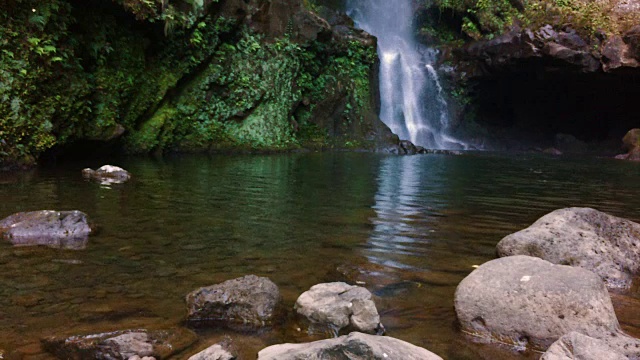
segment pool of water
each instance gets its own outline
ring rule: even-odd
[[[435,155],[402,157],[352,153],[312,153],[263,156],[189,156],[158,159],[124,159],[115,163],[129,170],[135,177],[130,183],[108,187],[84,180],[79,171],[84,167],[99,167],[99,163],[73,162],[17,174],[0,174],[0,219],[15,212],[45,209],[85,211],[100,228],[85,250],[79,251],[19,247],[0,242],[0,348],[28,359],[50,359],[39,347],[39,338],[55,334],[78,334],[129,328],[180,326],[186,313],[184,295],[197,288],[248,274],[267,276],[280,286],[285,305],[291,309],[298,295],[316,283],[331,281],[362,281],[374,294],[388,334],[426,348],[447,359],[536,359],[539,355],[472,341],[458,331],[453,306],[454,287],[476,266],[495,257],[495,245],[504,236],[525,227],[553,209],[572,206],[588,206],[640,222],[640,165],[632,163],[595,158],[556,158],[531,155],[471,154],[460,156]],[[270,344],[305,340],[293,330],[295,324],[286,320],[282,326],[259,334],[236,333],[221,329],[201,330],[199,349],[227,334],[236,340],[245,359],[253,359],[259,349]],[[637,336],[640,322],[622,308],[620,318],[626,330]],[[624,301],[632,302],[639,297],[636,291]]]

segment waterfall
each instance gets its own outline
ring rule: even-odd
[[[448,108],[437,74],[433,66],[437,54],[435,50],[424,46],[415,41],[413,28],[414,0],[347,0],[348,13],[354,20],[357,26],[378,38],[378,52],[380,59],[380,90],[381,108],[380,117],[390,129],[402,139],[407,139],[420,146],[437,149],[457,149],[466,148],[465,144],[446,134],[449,126]]]

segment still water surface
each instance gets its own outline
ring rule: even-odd
[[[286,306],[292,307],[298,295],[316,283],[331,281],[362,281],[374,294],[388,334],[431,350],[446,359],[534,359],[540,356],[471,342],[456,329],[453,301],[455,286],[477,265],[494,258],[495,245],[503,236],[527,226],[545,213],[561,207],[588,206],[640,222],[640,165],[606,159],[555,158],[532,155],[468,154],[460,157],[435,155],[403,157],[347,153],[343,154],[296,154],[265,156],[193,156],[164,159],[125,159],[116,163],[132,172],[136,179],[126,184],[107,187],[81,179],[80,170],[99,163],[68,163],[27,173],[0,175],[0,218],[19,211],[48,209],[85,211],[101,227],[98,235],[91,237],[87,250],[70,251],[41,248],[14,248],[4,242],[0,244],[0,349],[26,354],[26,359],[48,359],[39,346],[40,337],[62,333],[88,333],[128,328],[179,326],[185,314],[184,296],[194,289],[248,274],[267,276],[280,286]],[[199,349],[227,334],[237,340],[242,355],[251,360],[263,346],[281,342],[306,340],[289,320],[279,328],[256,335],[234,333],[225,330],[201,331]],[[637,320],[620,317],[626,329],[637,336]]]

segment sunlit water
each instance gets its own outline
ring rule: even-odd
[[[470,341],[457,330],[453,305],[454,287],[477,265],[494,258],[495,244],[504,236],[528,225],[545,213],[566,206],[589,206],[636,221],[640,220],[640,165],[606,159],[563,159],[526,155],[507,156],[483,154],[452,157],[435,155],[400,157],[365,154],[294,154],[271,156],[206,157],[194,156],[161,160],[129,159],[117,163],[132,172],[135,178],[129,184],[107,187],[83,180],[79,169],[100,163],[71,163],[27,173],[0,175],[0,218],[19,211],[46,209],[76,209],[84,211],[100,226],[100,232],[91,238],[86,251],[67,251],[44,248],[15,248],[4,242],[0,244],[0,348],[27,354],[26,359],[47,359],[38,344],[42,336],[63,333],[82,333],[142,327],[180,326],[185,314],[184,295],[195,289],[247,274],[267,276],[280,286],[286,306],[291,309],[298,295],[316,283],[331,281],[362,281],[373,293],[389,335],[429,349],[447,359],[534,359],[540,356]],[[289,319],[281,326],[254,336],[225,330],[201,331],[199,349],[226,334],[237,340],[246,359],[254,359],[258,350],[270,344],[303,340]],[[620,318],[628,331],[637,331],[637,319]]]

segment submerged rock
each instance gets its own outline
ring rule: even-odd
[[[563,336],[557,341],[546,351],[539,360],[627,360],[627,357],[614,350],[604,341],[587,336],[577,332],[572,332]]]
[[[215,285],[201,288],[187,295],[186,300],[188,308],[187,320],[193,322],[205,322],[222,323],[229,326],[237,326],[251,328],[258,328],[270,325],[274,321],[278,304],[280,300],[280,294],[277,285],[267,278],[249,275]]]
[[[43,348],[60,359],[66,360],[71,359],[75,360],[86,359],[109,360],[120,359],[124,360],[138,357],[142,359],[149,357],[164,359],[185,349],[197,340],[197,336],[192,332],[183,328],[177,328],[166,330],[129,330],[106,333],[67,337],[49,337],[42,340]]]
[[[84,177],[94,180],[106,185],[113,184],[120,184],[128,181],[131,177],[130,173],[120,167],[108,165],[104,165],[96,170],[93,170],[89,168],[83,169],[82,173]]]
[[[383,332],[383,327],[371,294],[368,290],[362,287],[349,285],[343,282],[334,282],[315,285],[301,295],[297,300],[295,306],[296,312],[310,322],[310,327],[328,327],[337,333],[344,328],[350,328],[361,332],[374,333]]]
[[[78,211],[64,211],[42,210],[43,211],[23,212],[14,214],[0,221],[0,232],[5,239],[9,240],[12,244],[20,246],[26,246],[43,245],[55,248],[70,249],[84,249],[88,241],[88,236],[93,232],[85,213]]]
[[[627,288],[631,285],[633,276],[640,274],[640,225],[631,221],[606,214],[590,208],[568,208],[554,211],[542,217],[529,227],[506,237],[499,242],[497,250],[499,256],[524,255],[539,257],[556,264],[576,266],[591,270],[601,276],[610,288]]]
[[[370,335],[355,332],[348,335],[336,338],[301,344],[283,344],[271,346],[260,351],[258,355],[258,360],[305,360],[309,359],[328,360],[389,360],[393,359],[412,360],[442,360],[442,358],[425,349],[391,337]]]
[[[576,331],[595,338],[608,339],[636,345],[636,341],[622,334],[607,290],[600,277],[590,271],[580,268],[553,264],[542,259],[525,256],[511,256],[490,261],[480,266],[461,282],[455,292],[455,310],[463,331],[476,336],[493,339],[506,343],[538,350],[545,350],[554,342],[567,333]]]

